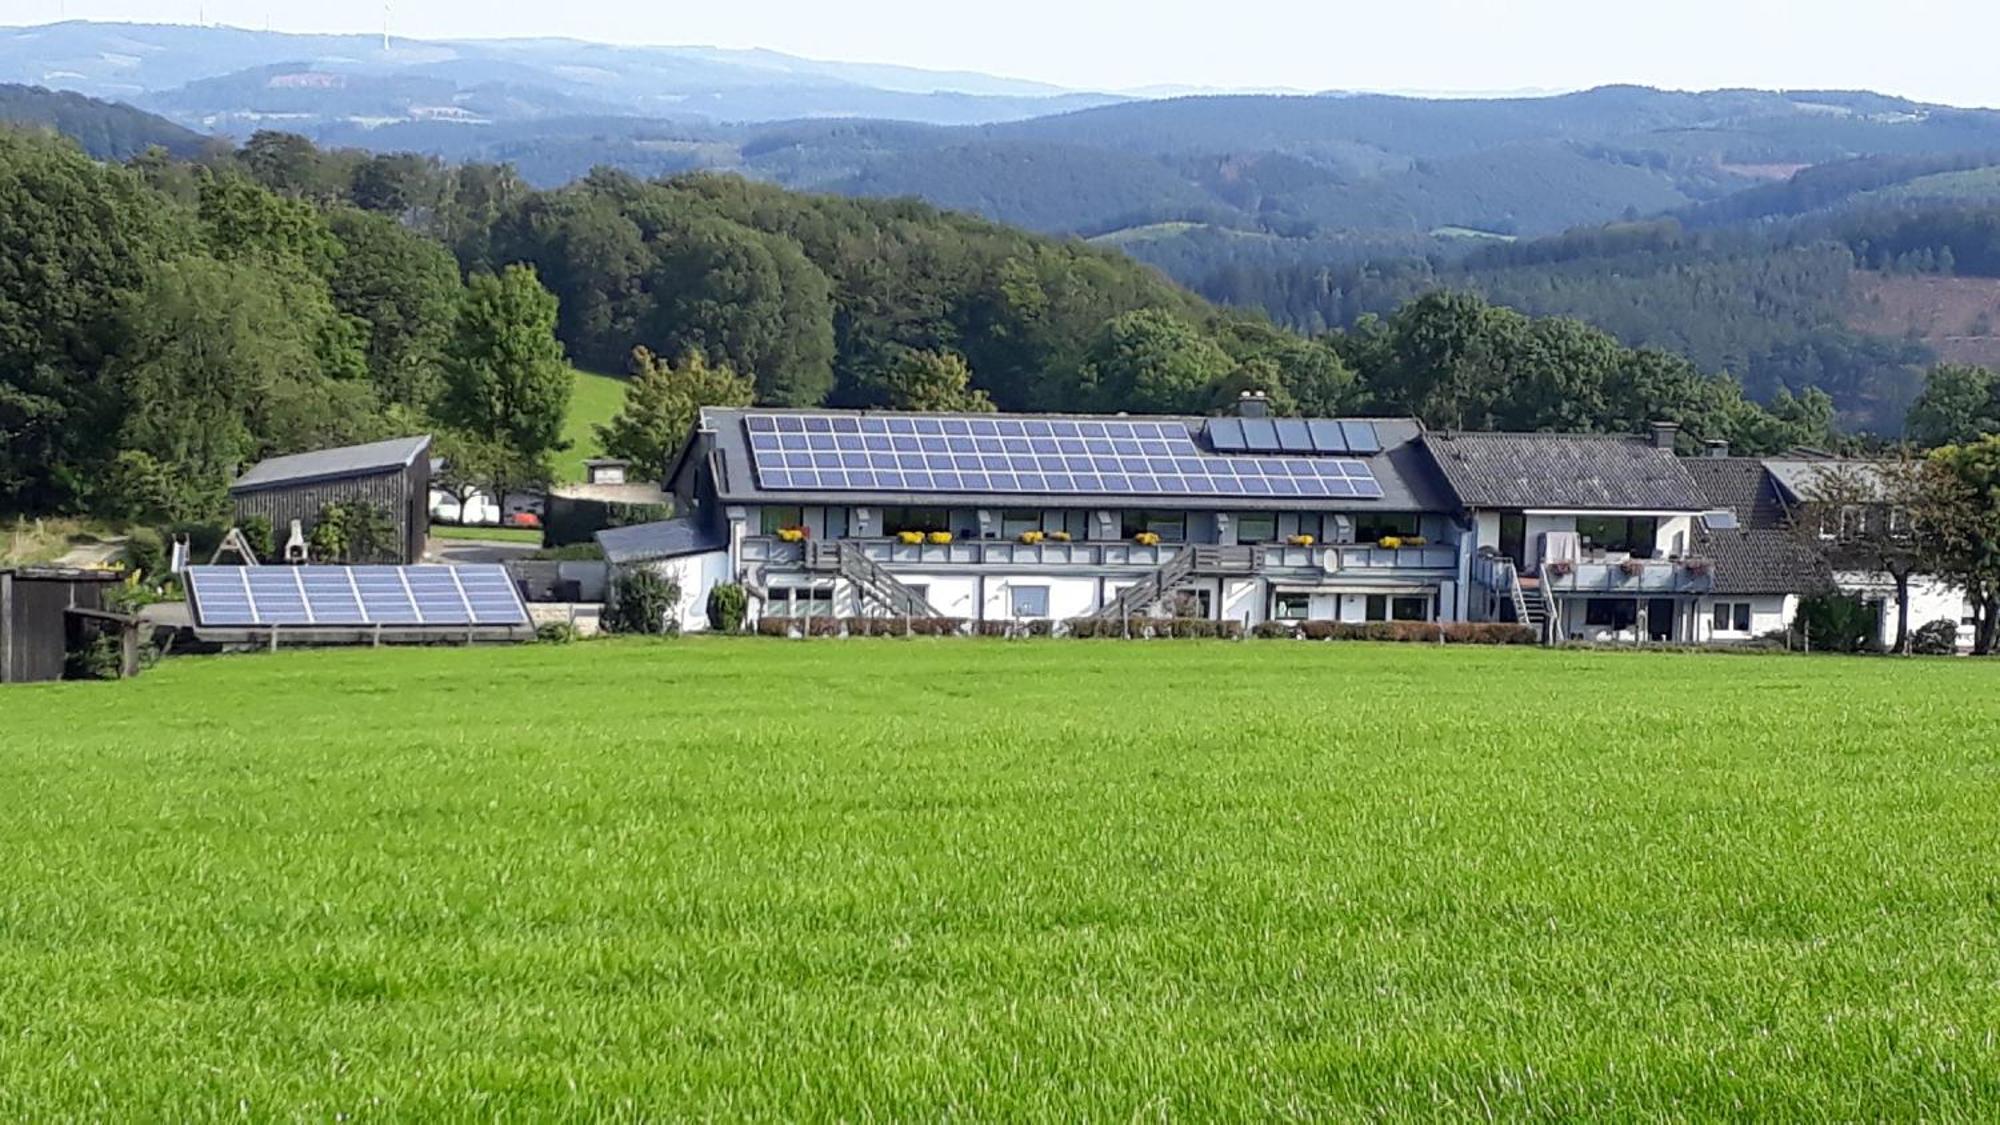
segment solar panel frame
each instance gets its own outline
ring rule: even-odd
[[[1350,449],[1340,423],[1329,419],[1309,419],[1306,424],[1316,453],[1324,454],[1347,454]]]
[[[1357,454],[1373,454],[1381,452],[1383,448],[1373,423],[1364,421],[1342,421],[1340,425],[1348,443],[1350,452]]]
[[[194,566],[185,571],[190,605],[199,628],[520,627],[529,623],[526,607],[503,566],[482,564],[460,567],[437,565],[395,566],[338,566],[324,565],[252,567]]]
[[[1019,493],[1037,495],[1273,496],[1305,499],[1378,498],[1383,492],[1364,461],[1320,455],[1336,431],[1345,445],[1353,435],[1341,427],[1316,433],[1303,419],[1211,419],[1205,429],[1211,443],[1233,444],[1237,428],[1245,428],[1245,445],[1267,444],[1266,456],[1224,455],[1201,448],[1184,423],[1133,419],[944,418],[748,415],[745,424],[758,485],[770,491],[881,491],[931,493]],[[1314,456],[1297,456],[1311,446]]]

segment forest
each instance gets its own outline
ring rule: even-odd
[[[98,162],[46,132],[0,131],[0,241],[17,250],[0,269],[0,507],[15,513],[83,512],[191,517],[214,511],[232,474],[258,456],[421,429],[437,430],[448,457],[518,483],[544,471],[559,442],[569,360],[595,369],[675,377],[772,405],[1208,412],[1261,388],[1285,411],[1412,413],[1437,426],[1632,430],[1657,417],[1684,421],[1691,441],[1720,436],[1749,451],[1831,441],[1832,404],[1813,393],[1753,405],[1738,386],[1663,350],[1628,348],[1577,321],[1530,317],[1463,295],[1428,293],[1347,333],[1300,336],[1256,313],[1213,306],[1118,253],[909,203],[806,195],[729,176],[695,174],[649,181],[606,169],[559,190],[533,190],[507,167],[319,148],[299,136],[263,132],[241,147],[182,161],[154,148],[122,164]],[[688,394],[635,395],[628,408],[686,417]]]

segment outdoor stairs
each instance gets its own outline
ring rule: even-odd
[[[831,571],[852,585],[862,606],[872,608],[887,616],[917,618],[937,618],[942,616],[923,595],[902,582],[855,546],[838,542],[807,542],[805,554],[805,565],[808,570]]]
[[[1534,629],[1537,637],[1544,643],[1549,643],[1551,635],[1552,608],[1547,590],[1539,578],[1518,574],[1513,587],[1513,597],[1516,619]]]

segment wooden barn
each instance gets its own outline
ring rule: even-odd
[[[52,567],[27,567],[0,570],[0,684],[56,680],[63,678],[68,651],[81,623],[71,610],[102,612],[105,595],[121,577],[109,571]]]
[[[400,557],[388,561],[407,564],[421,561],[428,540],[431,437],[421,435],[266,459],[255,465],[229,487],[237,523],[258,515],[269,521],[280,551],[295,519],[309,537],[322,511],[329,506],[361,501],[385,511],[394,522],[401,547]]]

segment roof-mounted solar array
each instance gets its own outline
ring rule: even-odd
[[[771,491],[857,491],[1178,496],[1260,496],[1339,499],[1378,499],[1383,490],[1364,461],[1321,457],[1219,456],[1199,446],[1183,423],[1128,419],[1063,419],[751,414],[744,419],[759,486]],[[1273,420],[1235,419],[1272,426],[1269,442],[1278,441]]]
[[[1289,418],[1215,418],[1205,423],[1204,432],[1210,447],[1218,453],[1280,453],[1306,455],[1368,455],[1381,452],[1382,447],[1372,422]]]
[[[206,628],[320,627],[513,627],[528,624],[527,612],[511,579],[502,566],[308,566],[191,566],[184,572],[196,626]]]

